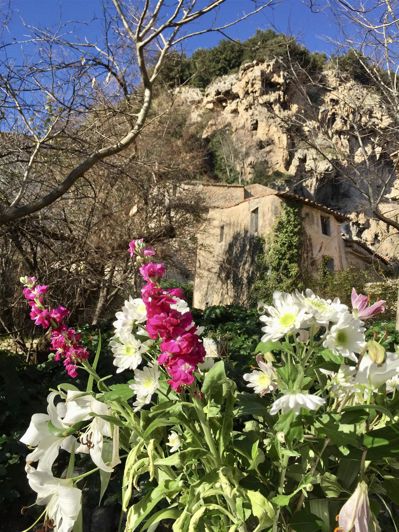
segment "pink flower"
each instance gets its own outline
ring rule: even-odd
[[[144,249],[143,252],[144,257],[147,257],[154,256],[156,253],[153,247],[148,247]]]
[[[24,277],[20,279],[24,284],[23,294],[31,308],[30,315],[35,324],[51,331],[51,347],[55,352],[55,360],[58,361],[62,360],[68,375],[74,378],[77,376],[77,364],[80,362],[89,358],[89,353],[87,349],[81,345],[81,335],[73,329],[66,326],[64,322],[70,311],[61,305],[53,309],[49,309],[44,306],[43,297],[47,291],[48,287],[44,285],[35,285],[37,279]]]
[[[135,239],[137,240],[132,240],[129,244],[129,252],[132,258],[133,257],[138,253],[138,252],[140,248],[144,247],[144,243],[143,239]]]
[[[30,314],[31,319],[35,322],[35,325],[40,326],[41,326],[46,329],[50,327],[50,321],[51,317],[50,316],[50,312],[46,309],[41,309],[37,306],[36,305],[32,307]]]
[[[188,362],[183,358],[174,358],[167,366],[167,370],[171,378],[168,382],[173,389],[179,392],[182,386],[186,386],[191,385],[194,381],[194,377],[193,373],[197,367],[195,365]]]
[[[70,312],[69,311],[69,310],[62,306],[60,306],[53,309],[51,309],[50,312],[51,319],[55,321],[57,325],[61,324],[68,316]]]
[[[139,270],[141,274],[145,281],[149,282],[156,281],[163,277],[165,274],[166,269],[164,264],[160,263],[154,263],[150,262],[141,266]]]
[[[25,287],[23,290],[23,294],[24,296],[28,301],[37,299],[41,300],[42,296],[46,294],[48,287],[47,285],[35,285],[37,286]]]
[[[361,294],[357,294],[355,288],[352,288],[351,301],[353,309],[353,313],[356,318],[363,319],[367,319],[385,311],[385,300],[379,300],[373,304],[374,305],[369,306],[369,297]]]

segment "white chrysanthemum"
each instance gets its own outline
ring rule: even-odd
[[[326,300],[314,294],[312,290],[306,289],[304,294],[298,294],[298,298],[303,304],[307,310],[314,318],[317,323],[321,325],[326,325],[330,322],[336,323],[345,314],[349,312],[348,307],[340,302],[338,298],[332,300]]]
[[[354,382],[358,384],[370,385],[371,386],[377,388],[398,376],[399,370],[399,356],[395,353],[387,352],[385,360],[382,364],[375,364],[368,354],[366,354],[362,357]]]
[[[145,367],[141,370],[135,370],[134,374],[135,382],[130,385],[131,388],[137,396],[134,405],[135,409],[133,410],[137,411],[145,405],[150,403],[152,396],[159,387],[159,380],[160,376],[159,367],[155,365]]]
[[[265,311],[270,315],[263,315],[259,318],[267,325],[261,329],[265,333],[262,339],[263,342],[270,341],[276,341],[287,334],[295,332],[308,325],[311,316],[305,307],[301,303],[295,295],[279,292],[274,292],[273,297],[273,306],[265,306]]]
[[[326,401],[322,398],[315,395],[298,392],[292,392],[282,396],[273,403],[271,407],[270,414],[274,415],[281,411],[282,413],[286,413],[292,411],[296,413],[300,413],[301,407],[310,410],[318,410]]]
[[[134,370],[139,366],[142,361],[142,355],[148,351],[150,345],[150,341],[142,342],[130,333],[128,334],[124,334],[121,338],[115,337],[111,340],[110,345],[114,358],[113,364],[118,368],[116,372],[119,373],[128,369]],[[146,331],[142,330],[142,334],[144,335]]]
[[[170,447],[170,451],[171,453],[175,452],[179,449],[181,445],[181,441],[179,436],[175,431],[171,431],[171,432],[168,436],[168,442],[165,444]]]
[[[213,367],[215,362],[215,359],[219,357],[217,345],[215,341],[212,338],[206,337],[203,340],[203,344],[206,354],[204,361],[202,363],[198,364],[198,368],[202,371],[207,371]]]
[[[178,311],[179,313],[184,314],[190,311],[190,309],[186,301],[182,299],[175,297],[174,298],[175,303],[170,304],[170,308],[171,308]]]
[[[323,346],[329,349],[333,352],[348,358],[356,362],[357,360],[356,354],[360,353],[365,348],[365,341],[364,328],[362,322],[348,313],[327,331]]]
[[[37,498],[36,503],[42,506],[46,506],[46,520],[53,523],[54,530],[58,532],[71,532],[77,519],[81,509],[81,499],[82,493],[79,489],[74,487],[71,480],[55,478],[48,472],[36,470],[30,466],[27,466],[27,476],[30,487],[37,493]]]
[[[145,304],[141,298],[134,299],[130,296],[129,299],[125,301],[121,310],[115,314],[116,320],[113,324],[116,336],[120,337],[127,333],[131,334],[134,324],[139,323],[145,323],[147,315]]]
[[[254,392],[262,396],[276,389],[277,386],[275,381],[276,379],[276,374],[274,369],[271,363],[266,363],[257,356],[257,362],[260,370],[255,370],[249,373],[243,375],[243,379],[248,382],[247,386],[253,388]]]

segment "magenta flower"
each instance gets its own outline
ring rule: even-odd
[[[363,319],[367,319],[385,311],[385,300],[379,300],[372,305],[369,306],[369,297],[365,295],[359,294],[356,291],[353,287],[351,297],[351,301],[353,310],[353,314],[356,318]]]
[[[137,240],[132,240],[129,244],[129,252],[131,256],[132,257],[134,257],[137,253],[138,255],[139,250],[144,247],[144,243],[143,239],[135,239]]]
[[[89,358],[89,353],[86,348],[81,345],[81,335],[63,323],[69,314],[69,310],[62,306],[51,309],[45,307],[43,299],[48,287],[44,285],[35,285],[37,279],[25,277],[20,280],[24,283],[23,295],[31,308],[30,315],[35,324],[51,331],[51,347],[54,351],[56,361],[62,360],[65,368],[69,376],[73,378],[77,377],[77,364],[80,362]]]
[[[70,312],[69,311],[69,310],[62,306],[60,306],[50,310],[50,315],[51,319],[55,321],[58,325],[62,323],[68,316]]]
[[[51,318],[50,313],[47,309],[42,309],[35,305],[34,307],[33,305],[30,314],[31,319],[34,321],[35,325],[40,326],[46,329],[50,327],[51,322]]]
[[[199,363],[202,363],[205,357],[205,350],[199,338],[192,314],[188,309],[187,305],[175,306],[179,300],[184,301],[184,293],[180,288],[164,289],[157,283],[165,274],[165,264],[148,262],[143,264],[139,270],[146,283],[142,290],[142,298],[146,306],[147,316],[146,330],[153,340],[161,339],[161,353],[158,358],[158,364],[164,366],[170,377],[168,382],[173,389],[180,392],[182,387],[190,385],[195,381],[194,373]],[[155,252],[152,248],[145,248],[145,251],[140,251],[140,257],[154,256]],[[130,247],[137,253],[137,242]],[[145,247],[142,242],[141,246]]]
[[[154,263],[150,262],[145,264],[141,266],[139,270],[141,274],[145,281],[150,282],[157,281],[165,275],[166,269],[164,264],[160,263]]]

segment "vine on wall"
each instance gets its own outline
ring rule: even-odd
[[[295,202],[283,203],[280,215],[275,224],[270,237],[263,242],[263,251],[257,255],[257,278],[252,287],[251,294],[251,299],[254,304],[260,301],[266,302],[271,301],[272,295],[275,290],[290,292],[303,288],[303,276],[301,267],[302,259],[303,228],[301,216],[301,206]]]

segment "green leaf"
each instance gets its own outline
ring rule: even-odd
[[[140,530],[140,532],[144,532],[150,529],[155,531],[154,525],[158,525],[160,523],[165,520],[171,520],[175,521],[179,517],[181,513],[179,509],[173,508],[167,508],[158,511],[149,518]]]
[[[124,401],[127,401],[133,397],[134,393],[128,384],[115,384],[110,387],[111,391],[105,392],[102,396],[105,401],[115,401],[120,399]]]
[[[339,496],[343,490],[343,489],[339,483],[337,477],[331,473],[327,472],[322,475],[320,483],[322,489],[327,497],[331,498]]]
[[[209,455],[209,451],[202,448],[190,448],[179,452],[176,452],[167,457],[163,458],[156,459],[154,463],[157,466],[180,466],[188,464],[192,460],[198,461],[201,457]]]
[[[319,532],[325,530],[325,525],[322,519],[318,515],[313,514],[306,510],[302,510],[295,513],[292,518],[290,522],[291,527],[294,532]]]
[[[381,459],[389,457],[397,457],[399,454],[399,429],[398,424],[395,425],[387,426],[383,428],[370,432],[363,437],[363,444],[367,449],[367,459]]]
[[[151,434],[157,429],[161,427],[171,426],[180,424],[181,422],[180,418],[174,417],[160,417],[155,419],[148,425],[148,426],[145,430],[143,437],[144,439],[148,439]]]
[[[97,366],[98,362],[101,351],[101,347],[102,343],[101,333],[99,333],[98,340],[98,342],[95,357],[92,366],[92,368],[95,373]],[[94,373],[90,373],[87,384],[86,392],[91,392],[93,388],[94,377]]]
[[[135,504],[130,507],[127,515],[127,519],[125,527],[125,532],[132,532],[138,528],[138,527],[147,516],[160,501],[165,498],[171,498],[179,492],[181,487],[179,481],[167,481],[160,484],[143,497]]]
[[[279,342],[272,342],[274,341],[261,342],[263,341],[259,342],[256,348],[255,353],[268,353],[274,351],[281,351],[283,345]]]
[[[395,478],[389,478],[385,477],[383,481],[383,485],[386,491],[387,496],[397,505],[399,505],[399,479]]]
[[[244,416],[250,415],[256,417],[264,417],[268,415],[267,408],[267,402],[265,398],[261,398],[254,394],[252,394],[245,392],[243,392],[238,395],[237,400],[238,407],[237,414]]]
[[[203,393],[207,399],[214,399],[216,403],[221,404],[223,397],[223,383],[227,379],[225,371],[224,362],[219,360],[206,374],[203,382],[202,389]]]
[[[330,521],[329,508],[329,504],[327,499],[310,499],[309,502],[310,507],[310,511],[321,519],[323,523],[321,530],[324,532],[330,532]]]
[[[255,531],[265,530],[264,529],[272,525],[274,520],[275,515],[275,511],[273,505],[258,491],[247,490],[247,494],[251,504],[252,510],[253,515],[258,518],[259,522],[258,526]]]

